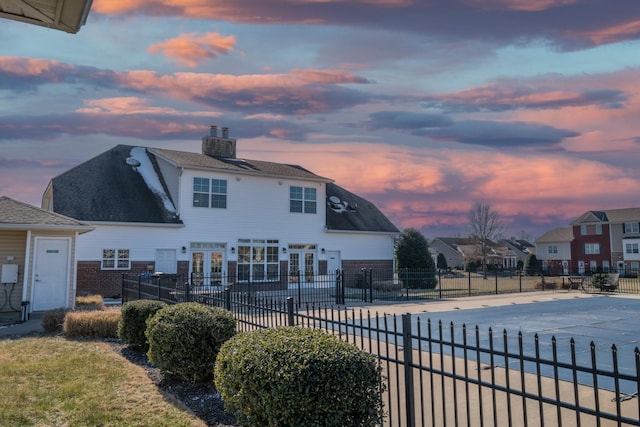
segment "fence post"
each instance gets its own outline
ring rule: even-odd
[[[404,369],[405,405],[406,421],[406,427],[415,427],[415,411],[414,394],[413,371],[413,349],[411,329],[411,313],[402,314],[402,327],[403,341],[402,341],[404,357],[403,365]]]
[[[472,293],[471,282],[471,271],[469,268],[468,273],[468,294],[470,297]]]
[[[373,293],[372,274],[373,269],[369,269],[369,282],[368,280],[369,288],[369,302],[372,303],[373,303]],[[366,276],[366,269],[365,271],[365,278]]]
[[[122,306],[125,302],[125,279],[126,273],[123,273],[122,276],[121,296],[121,304]]]
[[[522,270],[520,270],[519,273],[519,288],[521,294],[522,292]]]
[[[225,308],[230,311],[231,311],[231,291],[228,286],[224,290],[224,294]]]
[[[294,309],[293,298],[288,296],[286,300],[287,310],[288,326],[295,326],[294,313]]]
[[[439,299],[442,299],[442,273],[440,269],[437,269],[438,283],[435,285],[438,286],[439,292]]]
[[[343,290],[341,284],[341,274],[339,269],[335,269],[335,291],[336,299],[335,301],[336,305],[343,304],[344,304],[344,295]]]
[[[495,290],[496,296],[499,292],[498,285],[498,270],[496,267],[495,272]]]
[[[141,299],[141,289],[142,275],[138,275],[138,300]]]
[[[298,269],[298,304],[301,304],[302,302],[301,291],[302,285],[302,281],[303,279],[301,275],[301,273]],[[305,276],[304,278],[306,281],[306,271],[304,271]]]
[[[185,288],[185,299],[188,303],[190,300],[190,294],[191,286],[193,282],[193,272],[191,272],[189,278],[189,280],[184,284]]]

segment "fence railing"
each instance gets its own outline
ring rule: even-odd
[[[634,363],[622,363],[617,347],[601,348],[592,342],[588,349],[578,349],[571,338],[569,348],[561,348],[555,338],[543,343],[536,334],[533,342],[527,342],[520,332],[515,338],[504,331],[484,331],[464,325],[435,323],[425,316],[406,314],[401,316],[380,314],[353,308],[297,304],[293,297],[274,299],[256,292],[233,292],[229,286],[219,292],[191,293],[191,300],[229,309],[238,321],[238,330],[243,331],[282,326],[294,326],[323,329],[376,356],[383,366],[387,391],[384,396],[385,418],[383,427],[444,426],[607,426],[640,426],[640,403],[637,393],[640,388],[640,351],[636,347],[632,356]],[[142,286],[140,296],[153,298],[165,294],[156,290],[144,296],[146,289]]]
[[[228,289],[233,293],[246,294],[282,301],[289,297],[293,298],[295,304],[332,304],[341,305],[356,301],[370,302],[377,301],[395,301],[425,299],[438,299],[477,295],[578,288],[584,291],[597,292],[603,290],[597,284],[600,273],[578,275],[546,276],[542,274],[524,275],[517,271],[490,271],[486,274],[473,272],[422,270],[401,270],[397,272],[362,269],[358,270],[340,270],[324,275],[309,275],[291,274],[271,280],[237,281],[236,277],[162,274],[124,275],[122,283],[122,300],[146,298],[155,298],[171,302],[196,300],[213,296]],[[640,293],[640,280],[637,276],[629,277],[620,276],[616,291],[628,293]]]

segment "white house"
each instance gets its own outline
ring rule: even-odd
[[[394,241],[399,231],[373,204],[335,184],[331,179],[314,174],[302,166],[236,158],[236,139],[229,138],[228,128],[222,128],[222,136],[213,125],[210,134],[202,139],[202,153],[120,145],[52,179],[43,197],[43,208],[92,224],[96,229],[90,235],[78,237],[78,293],[99,293],[107,297],[119,295],[122,273],[162,272],[183,274],[194,273],[204,283],[258,283],[269,288],[282,289],[294,283],[310,281],[313,276],[337,269],[358,269],[362,267],[393,270]]]
[[[570,266],[572,257],[571,248],[571,244],[574,239],[572,227],[560,227],[547,232],[535,240],[536,248],[536,256],[538,260],[542,265],[542,269],[546,274],[559,275],[566,275],[570,273]]]

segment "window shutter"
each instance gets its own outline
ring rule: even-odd
[[[623,234],[627,232],[626,231],[625,223],[622,223]]]

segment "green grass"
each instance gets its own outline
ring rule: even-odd
[[[186,411],[162,393],[148,378],[143,369],[129,362],[111,350],[108,344],[98,341],[75,341],[60,337],[32,337],[15,340],[0,340],[0,426],[205,426],[203,422]]]

